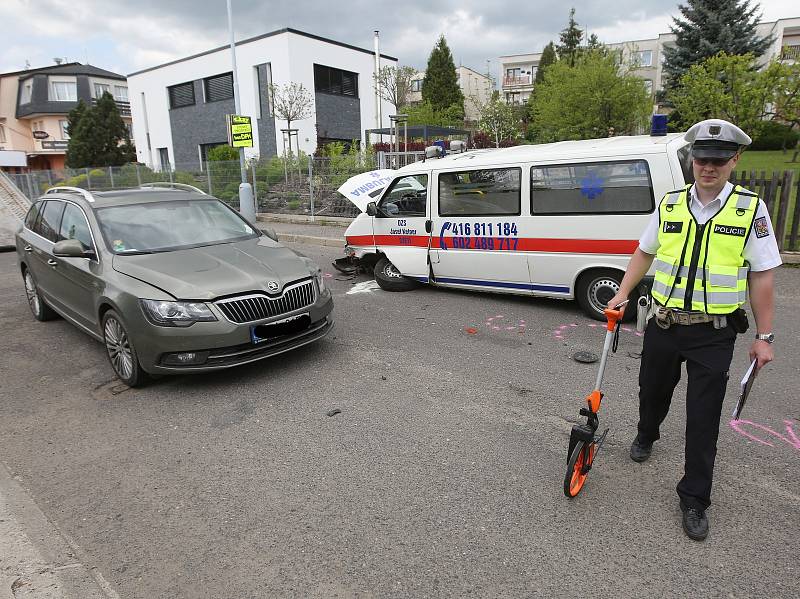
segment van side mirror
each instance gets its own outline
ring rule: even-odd
[[[53,247],[53,255],[57,257],[70,257],[81,258],[96,259],[96,252],[92,249],[85,249],[82,243],[76,239],[68,239],[57,242]]]
[[[366,207],[366,213],[370,216],[375,217],[378,213],[378,211],[377,206],[375,202],[369,202]]]

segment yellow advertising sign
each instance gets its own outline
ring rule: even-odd
[[[253,147],[253,137],[251,117],[239,115],[226,115],[228,134],[228,140],[230,145],[235,148],[246,147]]]

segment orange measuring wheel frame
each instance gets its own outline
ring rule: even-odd
[[[571,432],[567,456],[567,468],[564,480],[564,493],[569,498],[575,498],[583,488],[596,456],[605,439],[608,429],[598,436],[596,432],[599,426],[598,412],[602,402],[603,394],[600,390],[607,360],[608,354],[616,350],[620,325],[624,311],[624,303],[617,306],[614,310],[608,309],[604,311],[608,322],[605,340],[599,370],[594,389],[586,398],[587,406],[580,409],[580,415],[586,417],[586,423],[573,425]]]

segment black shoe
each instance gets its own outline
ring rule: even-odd
[[[651,455],[653,443],[642,443],[637,435],[630,448],[630,456],[632,460],[640,463],[646,461]]]
[[[709,530],[708,520],[705,511],[687,507],[680,505],[683,512],[682,521],[683,529],[688,537],[696,541],[702,541],[707,537]]]

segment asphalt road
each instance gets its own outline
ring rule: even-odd
[[[682,532],[675,486],[682,473],[684,389],[681,385],[650,462],[638,465],[627,457],[637,418],[637,378],[641,338],[623,330],[618,351],[609,361],[600,425],[612,428],[581,496],[569,501],[562,493],[569,430],[594,382],[597,364],[580,364],[570,357],[578,350],[600,351],[604,331],[579,313],[574,303],[423,288],[398,295],[371,289],[366,276],[348,280],[328,265],[341,254],[337,248],[294,246],[325,266],[335,297],[336,329],[326,340],[268,361],[215,374],[160,379],[142,390],[125,390],[115,382],[101,345],[63,321],[37,323],[29,313],[13,253],[0,256],[0,459],[30,500],[69,543],[81,564],[100,575],[121,598],[214,597],[520,597],[545,596],[796,597],[800,588],[797,546],[800,530],[800,411],[797,400],[800,346],[800,268],[781,268],[777,276],[776,361],[759,377],[739,433],[725,420],[721,428],[709,538],[703,544],[688,540]],[[723,416],[729,416],[747,360],[747,341],[739,339]],[[33,536],[42,547],[56,540]]]

